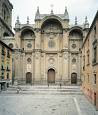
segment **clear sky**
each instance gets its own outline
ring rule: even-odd
[[[42,13],[50,13],[51,9],[51,4],[53,4],[53,7],[54,13],[64,13],[65,7],[66,6],[67,6],[69,14],[70,20],[71,25],[73,23],[74,23],[75,16],[77,16],[78,20],[79,25],[80,24],[83,24],[85,17],[86,16],[87,16],[90,23],[91,23],[98,9],[98,0],[10,0],[10,1],[13,5],[14,9],[13,10],[13,27],[15,24],[15,22],[18,15],[20,18],[20,22],[22,23],[26,23],[27,17],[28,15],[30,19],[30,23],[34,23],[35,15],[37,9],[37,5],[38,7],[39,5],[40,13],[44,14]]]

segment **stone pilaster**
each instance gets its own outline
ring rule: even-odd
[[[41,78],[40,80],[41,76],[41,58],[40,60],[41,53],[38,51],[36,51],[35,54],[35,82],[40,82]]]
[[[68,80],[68,52],[63,52],[62,63],[62,68],[63,72],[62,75],[62,82],[63,80],[66,84]]]

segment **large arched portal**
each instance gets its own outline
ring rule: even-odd
[[[26,72],[26,84],[32,84],[32,73],[28,72],[27,74]]]
[[[45,20],[42,25],[41,28],[41,30],[42,34],[46,34],[49,33],[47,34],[51,33],[55,33],[55,34],[59,33],[59,34],[63,33],[63,29],[62,25],[60,21],[54,18],[50,18],[46,20]]]
[[[72,73],[71,76],[71,84],[77,84],[77,73]]]
[[[55,70],[51,68],[51,69],[48,70],[47,77],[48,77],[47,80],[48,83],[55,83]]]

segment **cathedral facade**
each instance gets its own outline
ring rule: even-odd
[[[81,50],[83,39],[85,36],[89,25],[86,18],[84,25],[81,26],[77,24],[77,17],[75,20],[75,24],[70,26],[69,21],[69,15],[66,7],[65,10],[64,14],[54,14],[53,10],[52,9],[50,14],[40,14],[39,8],[37,8],[37,11],[35,17],[35,24],[30,24],[29,22],[29,18],[27,18],[27,23],[25,24],[21,24],[18,16],[17,19],[14,30],[15,30],[15,36],[13,37],[5,37],[4,36],[3,41],[12,48],[14,49],[14,58],[13,56],[14,61],[13,65],[14,67],[13,72],[14,70],[14,80],[18,82],[20,84],[45,84],[49,83],[58,84],[67,84],[65,85],[72,84],[80,84],[81,82]]]

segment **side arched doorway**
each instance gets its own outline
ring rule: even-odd
[[[49,69],[47,75],[48,79],[47,77],[47,82],[50,83],[55,83],[55,70],[53,69]]]
[[[26,84],[32,84],[32,73],[28,72],[27,74],[26,72]]]
[[[71,76],[71,84],[77,84],[77,73],[72,73]]]

